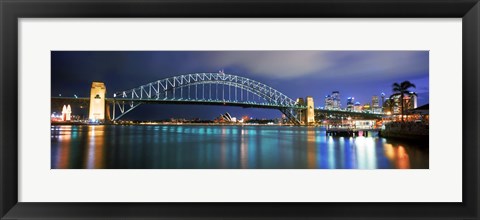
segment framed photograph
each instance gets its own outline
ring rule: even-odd
[[[46,219],[147,218],[151,219],[216,218],[274,219],[278,218],[347,219],[363,218],[410,219],[478,219],[479,186],[478,115],[479,36],[480,6],[476,0],[468,1],[257,1],[95,1],[83,0],[39,1],[2,1],[0,132],[1,166],[1,219],[41,218]]]

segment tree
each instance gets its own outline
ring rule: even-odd
[[[416,88],[416,86],[409,81],[404,81],[399,84],[400,83],[395,83],[391,86],[393,87],[392,90],[394,94],[393,93],[390,97],[391,99],[397,97],[399,97],[400,101],[401,113],[401,118],[403,123],[404,121],[404,103],[405,105],[404,100],[405,95],[407,95],[411,93],[412,92],[408,90],[411,88]]]

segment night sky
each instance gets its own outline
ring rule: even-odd
[[[351,97],[363,104],[371,102],[371,97],[385,92],[387,97],[392,94],[392,83],[408,80],[417,86],[412,90],[418,94],[418,107],[429,102],[429,51],[108,51],[51,51],[52,79],[51,95],[69,97],[76,95],[80,97],[88,97],[92,81],[100,81],[105,83],[107,88],[107,97],[112,97],[113,92],[126,90],[167,77],[189,73],[218,72],[223,69],[225,73],[246,77],[266,84],[278,90],[293,99],[300,97],[313,96],[316,107],[324,107],[324,97],[334,91],[340,91],[342,107],[346,107],[347,98]],[[142,105],[127,115],[122,119],[147,120],[158,120],[172,118],[190,118],[213,119],[223,113],[227,112],[237,117],[245,115],[256,118],[274,118],[282,116],[279,110],[275,110],[217,106],[187,105]]]

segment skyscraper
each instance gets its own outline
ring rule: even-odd
[[[379,101],[379,97],[377,96],[372,96],[372,100],[371,109],[373,113],[381,113],[381,109]]]
[[[341,108],[341,102],[340,95],[339,91],[333,91],[332,94],[333,104],[333,108],[331,109],[336,110],[340,110]]]
[[[385,94],[383,91],[381,94],[381,99],[382,97],[381,102],[381,112],[385,112],[383,108],[385,104]]]
[[[354,109],[354,97],[348,97],[347,102],[347,111],[353,111]]]
[[[333,99],[330,95],[326,95],[328,96],[325,96],[325,105],[324,109],[328,110],[332,110],[333,108]]]
[[[373,108],[378,107],[379,107],[379,97],[377,96],[372,96],[372,107],[375,107]]]

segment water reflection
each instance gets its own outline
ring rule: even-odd
[[[65,130],[66,135],[58,136],[58,138],[62,140],[61,143],[60,147],[57,151],[57,158],[58,158],[57,162],[57,166],[62,169],[68,168],[69,157],[70,147],[70,140],[72,135],[71,126],[61,126],[61,130]]]
[[[409,169],[410,167],[410,159],[406,149],[402,146],[400,145],[397,147],[393,147],[393,145],[391,144],[384,144],[383,147],[384,147],[384,151],[386,156],[394,166],[395,168],[404,169]]]
[[[311,129],[310,129],[308,130],[307,131],[307,168],[316,168],[316,135],[315,130]]]
[[[105,126],[88,126],[88,134],[89,140],[88,149],[86,153],[87,154],[86,158],[88,159],[84,162],[86,162],[85,167],[89,169],[98,168],[104,168],[104,159],[103,154],[104,142],[104,130]]]
[[[337,137],[325,136],[325,132],[322,128],[261,126],[176,126],[157,125],[153,126],[52,126],[51,133],[52,150],[51,155],[51,167],[55,169],[100,169],[104,168],[113,169],[252,169],[260,168],[265,169],[409,169],[428,168],[428,143],[408,143],[384,139],[371,134],[366,137]]]

